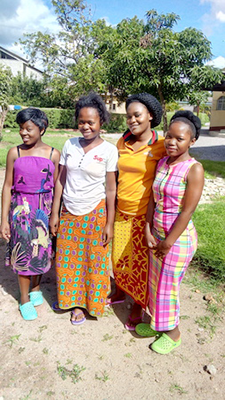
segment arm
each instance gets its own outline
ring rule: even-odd
[[[185,193],[183,205],[182,210],[166,239],[158,243],[156,253],[155,252],[156,257],[163,257],[168,253],[175,242],[183,232],[187,226],[190,219],[191,219],[192,215],[196,208],[201,196],[204,184],[204,172],[203,168],[201,164],[194,164],[191,168],[188,174],[187,181],[187,187]]]
[[[59,163],[59,173],[55,183],[54,194],[54,198],[52,206],[51,216],[49,222],[50,230],[53,236],[56,236],[58,228],[59,218],[59,211],[61,202],[61,198],[63,190],[66,180],[66,166],[60,165]]]
[[[113,235],[113,227],[115,215],[115,209],[116,187],[116,177],[117,173],[116,171],[114,172],[107,172],[106,175],[106,207],[107,217],[106,224],[103,230],[103,245],[107,245],[112,239]]]
[[[53,180],[54,178],[54,182],[55,184],[58,176],[59,170],[59,168],[60,152],[56,149],[54,149],[53,154],[52,160],[55,166],[54,176]]]
[[[151,193],[148,206],[146,218],[145,233],[146,241],[149,248],[155,248],[156,244],[155,238],[153,236],[151,232],[152,231],[153,219],[154,212],[155,206],[153,194],[153,192],[151,192]]]
[[[10,227],[8,221],[8,216],[10,207],[11,199],[11,191],[13,183],[13,172],[14,162],[17,157],[17,154],[15,146],[14,148],[10,149],[7,156],[6,165],[6,169],[5,178],[2,191],[2,200],[1,223],[0,232],[3,238],[9,241],[10,237]]]

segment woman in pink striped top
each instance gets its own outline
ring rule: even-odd
[[[185,272],[197,248],[197,235],[191,217],[200,199],[204,183],[204,172],[201,164],[189,156],[189,149],[195,142],[199,136],[201,125],[199,118],[189,111],[179,111],[172,117],[168,132],[165,137],[165,145],[168,156],[159,161],[153,188],[153,194],[149,204],[146,227],[146,237],[150,250],[149,287],[149,308],[151,316],[151,325],[139,324],[136,328],[136,332],[145,336],[156,336],[156,339],[151,346],[152,350],[164,355],[180,345],[181,341],[179,327],[179,288]],[[155,204],[155,208],[151,205]]]

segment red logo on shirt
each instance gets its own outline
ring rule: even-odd
[[[103,158],[99,157],[96,155],[94,156],[94,160],[96,160],[100,162],[104,161],[103,160]]]

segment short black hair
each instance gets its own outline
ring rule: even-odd
[[[195,115],[190,111],[186,110],[179,110],[181,111],[177,111],[172,117],[170,121],[170,125],[174,122],[176,122],[180,121],[186,123],[190,128],[194,138],[197,140],[199,138],[201,127],[201,120]]]
[[[110,122],[109,121],[109,114],[107,110],[104,102],[101,97],[94,92],[90,92],[88,95],[80,97],[75,106],[75,116],[76,120],[78,120],[80,111],[82,108],[95,108],[97,111],[99,115],[101,124]]]
[[[145,105],[149,112],[152,114],[153,118],[151,122],[151,127],[153,128],[159,125],[161,121],[162,115],[162,107],[160,103],[155,97],[148,93],[138,93],[140,94],[135,94],[128,97],[126,101],[126,111],[128,107],[132,102],[139,102]]]
[[[44,128],[44,131],[42,135],[44,135],[45,132],[48,126],[48,119],[45,113],[39,109],[37,108],[27,108],[23,110],[19,111],[16,117],[16,122],[20,125],[30,120],[31,121],[37,126],[39,127],[40,133]]]

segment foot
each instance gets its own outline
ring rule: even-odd
[[[43,304],[44,299],[43,298],[42,292],[40,290],[38,291],[34,290],[36,291],[32,291],[29,293],[30,299],[30,300],[35,307],[40,305]]]
[[[84,313],[82,309],[76,308],[71,312],[71,320],[70,320],[73,326],[74,325],[79,325],[85,322],[86,318]]]
[[[38,315],[37,314],[36,310],[35,310],[34,306],[31,301],[19,305],[19,309],[23,318],[23,319],[28,321],[36,319]]]
[[[181,342],[181,337],[179,340],[175,341],[170,338],[166,333],[163,333],[160,337],[155,340],[151,345],[151,349],[157,353],[162,354],[167,354],[179,346],[180,346]]]
[[[121,303],[125,301],[126,297],[125,293],[121,290],[117,288],[116,293],[115,292],[112,296],[111,293],[108,298],[106,300],[106,304],[110,305],[113,304],[117,304]]]
[[[135,303],[134,303],[131,314],[130,315],[126,324],[125,323],[125,328],[128,330],[134,331],[137,324],[141,323],[143,319],[143,312],[142,308],[139,304]]]

